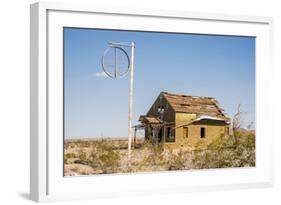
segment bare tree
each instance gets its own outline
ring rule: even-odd
[[[238,104],[237,112],[236,113],[233,118],[232,123],[232,128],[234,139],[235,146],[237,144],[238,140],[238,132],[240,128],[241,128],[243,124],[243,119],[242,117],[245,113],[246,115],[246,112],[242,112],[241,109],[241,104]]]

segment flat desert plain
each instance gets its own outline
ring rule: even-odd
[[[137,139],[135,145],[132,144],[131,157],[130,162],[128,159],[128,141],[126,138],[118,139],[111,138],[99,139],[79,139],[65,140],[64,145],[64,176],[71,176],[88,175],[101,174],[124,173],[149,172],[177,170],[204,169],[213,168],[244,167],[251,167],[255,166],[255,135],[251,134],[246,134],[239,137],[235,144],[229,139],[220,139],[215,141],[209,145],[204,147],[204,149],[187,147],[176,149],[169,149],[161,144],[155,144],[143,139]]]

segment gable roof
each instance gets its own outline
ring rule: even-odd
[[[162,95],[168,102],[175,112],[180,113],[192,113],[196,114],[205,115],[222,118],[226,120],[230,119],[225,115],[224,110],[225,109],[221,108],[218,102],[215,98],[211,97],[203,97],[195,96],[183,95],[165,92],[161,92],[160,95]]]

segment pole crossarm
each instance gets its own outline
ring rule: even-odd
[[[133,47],[132,42],[118,42],[120,43],[112,42],[107,43],[111,46],[115,46],[128,47],[132,47],[132,45]]]

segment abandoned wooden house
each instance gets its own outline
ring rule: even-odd
[[[224,110],[220,107],[218,102],[215,98],[209,97],[202,97],[183,95],[161,92],[149,110],[146,115],[140,116],[139,120],[141,123],[138,127],[145,129],[145,139],[148,139],[156,143],[164,143],[164,145],[175,147],[182,147],[187,145],[194,146],[201,140],[208,142],[217,137],[223,135],[229,135],[229,118],[225,115]]]

